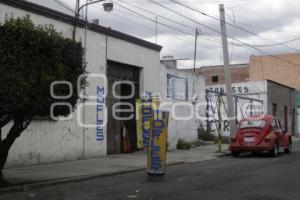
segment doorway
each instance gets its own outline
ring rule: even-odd
[[[126,125],[128,132],[130,144],[130,151],[133,152],[136,150],[136,130],[135,101],[139,96],[139,80],[140,68],[135,66],[125,64],[109,60],[108,63],[107,73],[108,85],[107,101],[106,102],[108,112],[107,127],[107,155],[122,153],[122,134],[124,125]],[[130,109],[129,103],[133,108],[133,112],[117,112],[113,113],[113,109],[114,105],[121,105],[114,108],[117,109],[122,109],[120,110]],[[125,120],[119,120],[122,118],[129,118]],[[119,98],[121,97],[127,97],[125,98]]]

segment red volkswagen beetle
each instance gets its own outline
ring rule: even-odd
[[[235,137],[231,139],[230,149],[233,156],[236,157],[242,152],[251,152],[256,153],[267,152],[271,155],[275,157],[280,153],[290,153],[292,149],[292,135],[282,130],[281,125],[278,119],[271,115],[263,115],[261,116],[254,116],[248,117],[240,121]]]

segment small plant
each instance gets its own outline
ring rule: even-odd
[[[216,136],[211,133],[207,130],[206,131],[201,123],[200,126],[198,129],[198,139],[204,141],[215,141],[217,139]]]
[[[187,150],[192,148],[192,144],[191,143],[186,141],[183,139],[179,139],[177,143],[177,149],[186,150]]]
[[[230,144],[230,137],[222,137],[221,142],[223,144]],[[217,137],[215,140],[215,143],[218,143],[219,142]]]
[[[201,146],[202,142],[201,140],[196,140],[193,142],[193,146],[197,147]]]

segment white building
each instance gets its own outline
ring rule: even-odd
[[[294,134],[296,128],[295,115],[295,89],[289,87],[269,80],[262,80],[260,81],[252,81],[236,83],[232,83],[232,90],[234,97],[234,101],[235,115],[238,121],[249,115],[271,114],[277,117],[281,121],[283,128],[293,134]],[[216,134],[217,132],[216,127],[219,126],[219,119],[217,111],[218,107],[217,93],[224,92],[226,93],[225,84],[213,85],[206,86],[208,96],[207,101],[210,106],[206,109],[206,118],[203,122],[207,128]],[[222,118],[221,123],[224,136],[229,136],[229,122],[227,118],[226,107],[227,107],[226,96],[223,97],[224,102],[224,106],[221,106],[221,114]]]
[[[179,138],[188,141],[194,141],[198,138],[198,133],[197,131],[200,125],[200,119],[197,118],[196,115],[195,105],[201,102],[205,101],[201,98],[205,92],[205,85],[203,76],[198,73],[193,73],[192,71],[188,71],[177,69],[177,64],[176,60],[173,60],[173,57],[166,57],[162,60],[161,71],[161,82],[162,87],[161,104],[161,109],[168,110],[170,114],[169,121],[169,134],[168,136],[169,148],[175,148]],[[194,89],[195,93],[193,95],[193,78],[194,80]]]
[[[94,100],[88,100],[86,106],[78,105],[78,110],[74,113],[72,118],[66,121],[60,121],[41,119],[33,120],[31,124],[22,134],[17,140],[10,151],[8,161],[6,167],[13,166],[55,162],[80,159],[117,153],[120,153],[120,140],[122,123],[115,120],[111,120],[112,116],[110,114],[106,115],[103,110],[97,110],[97,102],[95,98]],[[103,97],[102,91],[108,94],[105,100],[108,110],[112,109],[112,103],[122,102],[113,95],[112,89],[115,88],[117,94],[128,93],[128,85],[121,82],[113,88],[113,83],[117,81],[132,81],[136,89],[132,89],[134,94],[132,99],[124,100],[129,103],[134,98],[138,96],[145,91],[149,91],[153,93],[161,93],[160,70],[160,52],[162,47],[108,28],[103,27],[93,24],[89,24],[87,34],[87,71],[95,76],[88,79],[89,85],[86,91],[87,95],[97,96],[98,99]],[[58,32],[62,32],[63,36],[71,38],[75,22],[74,17],[69,15],[22,0],[0,0],[0,22],[2,23],[6,16],[22,17],[28,14],[35,25],[40,25],[52,24]],[[79,21],[76,33],[76,40],[84,41],[84,21]],[[95,126],[97,123],[97,117],[103,120],[108,116],[108,124],[103,130],[99,127]],[[102,79],[101,75],[107,75],[107,83]],[[84,124],[93,125],[83,128],[79,122]],[[5,127],[6,131],[10,127]]]

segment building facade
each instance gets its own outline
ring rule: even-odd
[[[234,109],[237,122],[243,118],[250,115],[271,114],[277,117],[282,124],[283,128],[295,136],[297,130],[296,115],[295,109],[296,105],[295,98],[296,93],[295,89],[283,85],[269,80],[263,80],[261,81],[251,81],[232,84],[232,90],[234,97]],[[203,122],[206,126],[206,128],[217,134],[217,127],[221,126],[225,136],[230,136],[229,127],[229,122],[227,118],[226,108],[227,104],[227,98],[225,94],[223,97],[223,102],[221,106],[221,123],[217,112],[218,108],[218,102],[217,95],[220,93],[226,93],[226,89],[224,84],[220,85],[214,85],[206,86],[206,91],[208,105],[206,112],[207,113],[206,118]]]
[[[103,27],[93,24],[88,24],[86,39],[86,53],[88,80],[89,84],[84,93],[87,99],[85,103],[79,103],[71,118],[63,121],[58,120],[40,119],[34,119],[30,125],[17,140],[10,151],[6,167],[14,166],[65,161],[88,158],[121,152],[120,145],[122,124],[126,123],[131,126],[133,120],[126,120],[119,122],[112,120],[110,112],[114,104],[123,102],[130,103],[132,99],[147,91],[154,93],[161,93],[160,76],[160,51],[162,47],[108,28]],[[22,0],[0,0],[0,21],[2,24],[7,16],[22,17],[29,15],[31,20],[37,25],[43,25],[50,24],[66,38],[71,38],[74,27],[74,23],[77,23],[76,36],[76,40],[84,42],[85,34],[85,21],[75,21],[74,17],[69,15]],[[130,92],[134,94],[130,98],[122,99],[121,96]],[[104,123],[107,122],[107,126],[103,127],[98,122]],[[130,127],[131,133],[134,134],[135,127]],[[5,129],[3,132],[7,132],[9,125]]]
[[[196,70],[203,74],[205,78],[205,83],[207,86],[210,85],[214,85],[223,84],[225,83],[224,70],[224,66],[223,65],[219,65],[215,66],[204,66]],[[233,64],[235,65],[230,65],[232,81],[232,83],[237,83],[242,82],[249,81],[249,69],[248,64]]]
[[[300,79],[298,75],[300,71],[300,53],[288,53],[286,54],[281,54],[269,56],[251,56],[249,64],[249,77],[251,81],[262,80],[266,79],[271,80],[296,89],[296,90],[300,90]]]
[[[176,145],[179,139],[183,139],[189,142],[197,140],[198,135],[197,131],[200,125],[201,120],[196,117],[195,111],[195,105],[204,100],[200,98],[205,91],[204,77],[198,73],[194,74],[188,71],[179,69],[177,67],[177,62],[171,58],[171,60],[162,60],[161,71],[161,84],[162,88],[161,99],[161,109],[169,111],[169,133],[168,138],[169,148],[172,149],[176,148]]]

